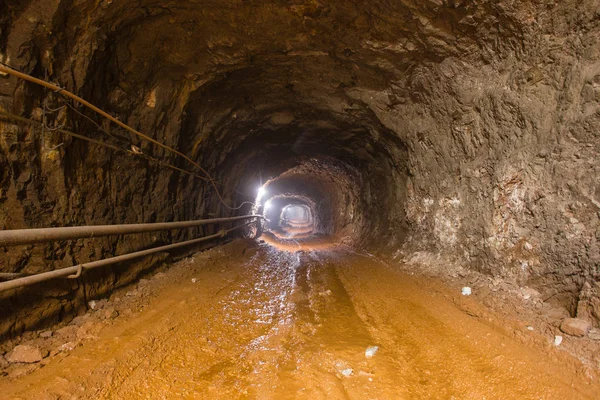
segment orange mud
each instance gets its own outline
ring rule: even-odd
[[[561,365],[539,350],[527,348],[485,322],[462,311],[440,289],[433,290],[427,281],[395,271],[370,256],[354,253],[324,242],[289,244],[267,235],[267,243],[259,246],[240,241],[195,257],[193,262],[171,268],[170,277],[144,310],[128,317],[120,316],[100,332],[97,338],[24,377],[0,380],[0,399],[239,399],[598,399],[600,392],[598,386],[592,386],[565,365]],[[375,345],[380,349],[372,358],[365,357],[365,349]]]

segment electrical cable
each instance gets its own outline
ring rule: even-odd
[[[113,122],[124,129],[160,147],[181,157],[199,169],[206,177],[213,187],[219,200],[223,206],[230,210],[238,210],[246,204],[255,204],[251,202],[245,202],[237,207],[231,207],[225,202],[212,177],[202,166],[183,153],[165,144],[138,131],[99,108],[73,93],[59,86],[9,67],[2,63],[0,65],[0,72],[6,73],[30,82],[52,90],[56,93],[63,94]]]
[[[65,104],[66,106],[79,115],[83,117],[93,124],[100,131],[112,138],[129,146],[133,145],[132,144],[121,138],[112,134],[103,128],[95,121],[91,118],[81,112],[68,102],[68,100],[64,96],[60,95],[61,99]],[[244,202],[237,209],[246,204],[250,204],[255,205],[251,202]],[[195,175],[195,176],[208,182],[208,179]],[[220,182],[214,182],[218,185],[224,187],[224,184]],[[245,195],[244,194],[234,189],[235,192],[241,195]],[[194,175],[194,174],[188,171],[188,174]],[[57,108],[60,109],[64,106]],[[152,158],[149,155],[148,158]],[[136,154],[141,154],[139,153],[133,153]]]
[[[128,144],[125,140],[118,137],[112,134],[103,128],[96,122],[91,118],[79,111],[73,106],[71,105],[65,97],[59,94],[60,97],[67,107],[82,117],[86,119],[90,122],[100,131],[104,133],[110,137],[118,141]]]
[[[57,129],[56,131],[94,144],[120,152],[125,153],[146,159],[161,165],[162,166],[178,171],[200,179],[206,182],[208,182],[207,178],[164,162],[155,158],[146,155],[142,153],[137,153],[127,149],[120,148],[110,144],[95,140],[85,136],[62,129]],[[0,110],[0,116],[32,125],[43,126],[41,122],[15,115],[2,110]]]
[[[199,175],[187,170],[178,167],[142,153],[135,152],[131,150],[122,148],[103,142],[63,129],[57,129],[54,131],[61,133],[107,148],[123,153],[139,157],[158,164],[162,166],[191,176],[202,180],[208,182],[207,178]],[[4,116],[4,117],[24,123],[44,128],[44,125],[39,121],[29,119],[4,111],[0,109],[0,117]],[[221,182],[215,182],[219,185],[224,186]],[[254,204],[249,202],[245,202],[241,204]],[[237,193],[242,194],[241,192],[237,191]]]

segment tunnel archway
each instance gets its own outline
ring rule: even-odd
[[[507,287],[526,301],[534,297],[544,313],[581,320],[600,330],[600,188],[599,184],[600,58],[598,6],[594,0],[551,2],[428,0],[373,1],[368,3],[310,1],[128,1],[4,0],[0,5],[0,64],[56,86],[53,90],[4,72],[0,76],[0,226],[5,229],[171,222],[257,214],[266,216],[265,228],[281,240],[323,238],[356,251],[366,251],[418,271],[423,266],[447,279],[480,273],[478,282],[491,282],[488,290]],[[55,282],[41,290],[24,290],[19,297],[1,297],[0,337],[10,337],[83,314],[88,299],[104,297],[181,255],[162,254],[70,282]],[[0,273],[10,277],[46,272],[205,235],[228,241],[224,228],[213,225],[199,228],[8,247],[0,249]],[[132,128],[128,130],[64,95],[72,92]],[[296,218],[305,213],[310,216],[308,223]],[[554,334],[562,323],[553,321]]]
[[[534,5],[448,2],[398,2],[357,7],[351,3],[271,5],[261,1],[225,6],[218,2],[199,9],[193,1],[164,6],[153,0],[134,5],[124,1],[68,6],[61,2],[8,0],[2,3],[0,58],[15,68],[56,82],[197,161],[216,177],[227,203],[254,201],[256,187],[291,170],[287,185],[302,186],[323,199],[323,229],[360,246],[375,246],[405,253],[424,251],[443,254],[445,258],[464,261],[473,269],[499,274],[553,291],[556,283],[544,277],[542,264],[555,271],[585,253],[584,270],[596,262],[583,243],[596,243],[594,209],[597,186],[585,168],[573,163],[585,191],[564,192],[534,160],[558,161],[553,150],[567,131],[579,141],[565,152],[581,146],[582,158],[593,160],[596,76],[592,53],[572,83],[574,108],[553,88],[561,86],[554,77],[565,76],[574,55],[562,54],[561,62],[542,68],[546,45],[533,39],[538,31],[570,41],[579,32],[594,43],[595,22],[584,18],[574,26],[566,16],[591,14],[579,11],[591,5],[555,4],[538,13]],[[148,163],[46,132],[42,141],[39,133],[7,125],[3,151],[3,191],[14,212],[2,214],[4,228],[76,224],[179,220],[229,213],[207,183]],[[66,126],[121,147],[134,148],[182,167],[187,163],[114,127],[107,135],[88,119],[97,117],[83,109],[68,109],[48,115],[49,126]],[[50,109],[65,106],[58,95],[7,77],[0,81],[3,109],[38,118],[45,99]],[[6,258],[12,272],[35,260],[49,268],[68,265],[76,250],[67,248],[67,262],[60,250],[46,249],[41,257],[24,251]],[[557,225],[570,212],[577,221],[592,221],[583,230],[572,224],[555,247],[553,236],[534,227]],[[84,257],[114,254],[115,246],[141,246],[137,238],[106,241]],[[588,278],[561,287],[558,303],[575,303]],[[543,198],[557,198],[544,216],[524,206]],[[304,172],[311,176],[318,184],[301,181]],[[559,14],[564,24],[546,23]],[[163,234],[156,241],[171,241],[171,234]],[[575,243],[571,238],[582,233],[586,239]],[[582,206],[569,206],[577,197]],[[248,22],[247,14],[261,16]],[[78,26],[99,27],[79,31]],[[572,109],[564,119],[557,115]]]

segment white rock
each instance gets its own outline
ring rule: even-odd
[[[556,335],[554,339],[554,344],[555,346],[559,346],[562,342],[563,341],[563,337],[559,335]]]
[[[340,360],[335,363],[335,367],[338,372],[342,375],[347,377],[352,375],[353,374],[353,370],[351,366],[347,363],[344,361]]]
[[[192,283],[196,283],[197,279],[196,281],[196,278],[193,278],[191,279]]]
[[[379,349],[379,347],[377,346],[371,346],[367,348],[365,352],[365,357],[368,358],[372,358],[376,353]]]
[[[73,341],[72,342],[68,342],[60,346],[58,349],[59,352],[68,351],[70,351],[77,347],[77,342]]]
[[[469,287],[463,287],[461,291],[462,295],[466,296],[470,296],[472,293],[472,289]]]

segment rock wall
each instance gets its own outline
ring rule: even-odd
[[[255,198],[257,186],[313,159],[323,164],[323,183],[312,200],[335,197],[350,219],[340,216],[337,235],[352,236],[351,244],[385,252],[401,251],[405,257],[425,252],[482,272],[537,288],[548,301],[567,308],[572,315],[598,323],[600,310],[598,300],[600,187],[598,183],[600,140],[597,127],[600,119],[600,9],[597,1],[471,1],[446,0],[351,3],[309,1],[171,2],[158,1],[6,0],[0,6],[0,61],[38,77],[45,77],[89,100],[136,128],[194,158],[220,182],[225,201],[233,206]],[[231,214],[205,182],[140,159],[93,146],[76,139],[39,130],[0,121],[0,227],[7,228],[164,221]],[[100,239],[3,249],[0,258],[2,272],[39,272],[186,237],[194,232]],[[184,168],[193,168],[182,160],[106,123],[77,105],[48,113],[50,127],[61,126],[129,150],[133,145],[143,153]],[[59,95],[4,75],[0,80],[0,108],[39,121],[45,98],[50,109],[65,106]],[[38,294],[37,307],[48,304],[50,322],[73,314],[82,296],[91,297],[124,282],[117,272],[107,270],[103,279],[87,282],[88,289],[74,290],[68,282]],[[32,325],[19,322],[18,313],[4,316],[0,334],[15,334]],[[339,162],[358,174],[355,181],[333,177]],[[3,304],[26,304],[33,291],[5,299]],[[330,194],[342,190],[353,194],[347,201]],[[313,172],[298,176],[295,186],[310,178]]]
[[[408,258],[413,251],[432,252],[485,273],[537,288],[545,300],[557,306],[565,306],[573,316],[598,322],[600,316],[599,287],[600,259],[600,184],[597,178],[600,168],[600,136],[597,128],[600,117],[600,69],[598,3],[564,4],[549,7],[531,18],[529,30],[522,43],[501,60],[484,62],[479,58],[447,58],[439,63],[415,67],[398,87],[376,92],[356,90],[356,97],[369,104],[388,128],[394,130],[408,144],[410,173],[406,210],[410,225],[410,235],[403,248]],[[391,103],[394,98],[402,99],[399,104]]]

